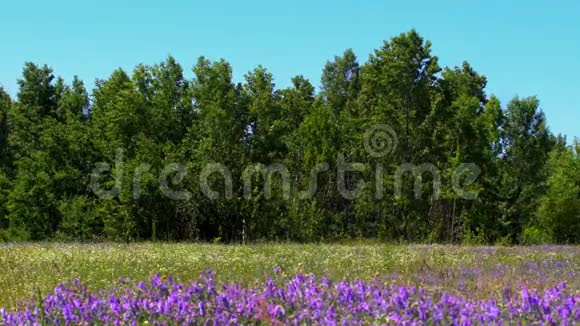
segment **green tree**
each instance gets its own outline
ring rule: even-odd
[[[140,129],[134,137],[136,144],[135,155],[127,157],[124,166],[126,172],[124,180],[127,185],[123,187],[120,198],[123,203],[134,218],[136,225],[136,236],[141,239],[161,239],[168,240],[184,238],[184,228],[183,223],[178,212],[181,202],[169,199],[162,191],[159,180],[164,168],[172,163],[181,162],[179,155],[179,149],[182,142],[193,122],[194,116],[190,83],[184,77],[182,68],[173,57],[168,57],[164,62],[150,67],[142,65],[138,66],[133,73],[132,80],[143,100],[143,109],[139,111],[143,116],[137,119],[147,123],[147,128]]]
[[[441,68],[429,42],[412,29],[385,42],[361,65],[351,49],[329,61],[323,67],[319,93],[303,76],[296,76],[285,90],[276,88],[273,75],[261,66],[247,73],[242,83],[234,84],[230,63],[199,58],[193,69],[194,79],[185,78],[182,68],[172,56],[155,65],[138,64],[131,74],[119,69],[104,80],[98,80],[90,96],[82,81],[75,77],[69,85],[49,68],[26,62],[14,101],[0,88],[0,239],[42,240],[52,238],[88,240],[197,240],[234,242],[272,240],[312,241],[363,238],[425,242],[533,242],[550,240],[570,243],[578,241],[579,143],[567,148],[565,137],[551,135],[537,98],[515,98],[503,110],[500,101],[486,91],[487,79],[466,62],[455,68]],[[465,172],[477,174],[475,179],[459,185],[466,178]],[[98,182],[101,190],[113,190],[106,195],[95,190]],[[264,187],[267,180],[273,191]]]
[[[539,206],[537,223],[542,230],[546,231],[552,240],[561,243],[578,243],[580,240],[580,152],[578,152],[580,145],[576,140],[575,149],[569,148],[556,148],[551,152],[548,163],[549,176],[548,179],[548,188],[545,195],[541,197]]]
[[[361,124],[367,132],[386,125],[395,133],[384,140],[392,149],[379,157],[367,157],[369,163],[382,166],[384,170],[383,177],[380,181],[385,185],[384,195],[377,201],[373,188],[362,198],[366,199],[358,206],[359,214],[365,214],[379,232],[381,238],[399,239],[414,241],[420,240],[430,228],[427,217],[435,194],[429,185],[432,181],[424,183],[425,192],[421,198],[415,195],[414,187],[415,181],[406,174],[400,185],[394,185],[392,177],[403,164],[420,165],[424,163],[431,163],[437,148],[431,141],[433,125],[431,116],[441,98],[441,93],[437,86],[439,82],[438,74],[441,70],[438,64],[438,58],[431,54],[431,43],[423,39],[416,31],[412,30],[384,42],[383,46],[375,51],[361,71],[361,94],[359,100],[360,116],[365,117]],[[394,186],[400,186],[401,191],[400,196],[394,196]]]
[[[8,228],[7,209],[6,204],[10,187],[10,180],[8,174],[8,169],[12,164],[11,159],[11,155],[9,147],[8,138],[9,131],[8,126],[8,112],[11,106],[11,101],[9,96],[1,86],[0,89],[0,232]],[[3,236],[0,233],[0,239],[1,241]]]
[[[479,229],[484,231],[496,227],[490,217],[496,215],[483,203],[493,200],[497,160],[500,138],[498,130],[501,124],[502,114],[499,100],[493,96],[488,97],[485,91],[487,79],[476,71],[465,61],[462,66],[443,70],[440,85],[443,97],[437,104],[429,119],[433,129],[431,143],[434,150],[430,158],[444,171],[444,183],[441,192],[441,200],[434,202],[430,211],[432,230],[430,238],[436,241],[459,241],[463,233],[472,233]],[[454,189],[453,178],[461,175],[462,167],[469,163],[472,170],[466,170],[467,173],[479,172],[478,178],[465,191],[476,194],[474,198]]]
[[[51,69],[46,66],[40,67],[28,62],[23,71],[23,77],[18,81],[20,88],[17,98],[18,100],[13,106],[9,113],[10,125],[12,131],[9,136],[9,142],[14,152],[14,165],[16,169],[12,186],[6,202],[10,227],[11,237],[36,240],[45,238],[57,229],[58,223],[58,215],[55,209],[53,186],[51,177],[50,158],[44,147],[47,145],[43,138],[50,126],[48,119],[54,119],[57,107],[59,86],[62,82],[54,83],[54,76]]]
[[[513,99],[508,105],[502,130],[504,146],[500,173],[501,181],[500,221],[504,226],[504,235],[515,237],[521,233],[522,229],[533,217],[538,207],[538,200],[546,189],[546,180],[547,172],[546,165],[553,143],[550,132],[547,127],[544,113],[539,108],[539,101],[534,97]]]
[[[6,205],[8,194],[10,187],[10,181],[8,173],[8,170],[12,163],[8,140],[9,129],[8,128],[8,112],[11,106],[11,101],[9,96],[1,86],[0,89],[0,233],[8,227],[7,213],[8,214]],[[0,241],[2,237],[0,234]]]
[[[8,137],[9,133],[8,120],[8,113],[11,107],[11,100],[9,96],[1,86],[0,89],[0,170],[6,170],[10,165],[11,158],[10,160],[11,154],[9,148]]]
[[[354,112],[356,108],[356,103],[360,90],[360,67],[356,56],[352,50],[349,49],[344,52],[342,56],[335,56],[334,60],[327,62],[323,70],[321,80],[321,96],[330,107],[338,111],[346,110]]]
[[[23,73],[23,79],[19,81],[20,89],[17,102],[11,116],[14,132],[10,136],[10,140],[17,150],[15,162],[16,170],[13,186],[8,196],[7,204],[11,233],[16,238],[39,240],[50,238],[58,231],[62,215],[59,209],[60,201],[87,191],[91,154],[87,146],[88,141],[84,110],[88,107],[88,96],[83,84],[75,76],[72,87],[67,86],[61,78],[55,79],[50,68],[46,67],[40,68],[32,64],[27,64]]]
[[[344,198],[339,191],[338,186],[337,170],[339,158],[354,159],[353,144],[358,132],[355,128],[356,103],[360,89],[359,82],[359,64],[352,50],[346,50],[342,56],[336,56],[333,61],[327,62],[321,77],[321,92],[315,100],[311,100],[309,83],[301,96],[306,99],[307,114],[303,115],[300,125],[293,132],[288,133],[289,155],[289,165],[293,171],[295,191],[289,209],[290,238],[302,241],[307,241],[339,239],[353,236],[357,232],[350,226],[354,226],[354,213],[352,200]],[[344,188],[353,189],[360,174],[350,173],[345,177]],[[301,81],[295,79],[295,89],[300,89],[296,81]]]
[[[191,92],[194,104],[194,110],[198,117],[190,127],[181,147],[182,159],[186,162],[189,173],[183,187],[192,192],[191,198],[183,204],[188,233],[194,238],[206,240],[221,239],[225,241],[241,241],[244,233],[244,220],[240,205],[240,199],[242,192],[241,175],[248,159],[249,138],[248,131],[249,112],[246,102],[242,95],[243,90],[241,85],[235,85],[232,81],[232,67],[224,60],[213,62],[201,56],[193,70],[195,75],[191,85]],[[219,192],[218,198],[211,199],[201,191],[199,177],[205,168],[219,163],[231,173],[232,195],[228,196],[225,190],[229,188],[224,177],[217,172],[208,176],[208,187]]]

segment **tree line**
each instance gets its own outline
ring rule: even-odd
[[[131,73],[118,69],[105,80],[97,80],[92,94],[76,76],[68,85],[47,66],[25,63],[16,98],[12,99],[0,87],[0,239],[6,241],[59,239],[88,241],[105,240],[223,241],[229,243],[260,241],[334,241],[371,238],[386,241],[464,243],[577,243],[580,239],[580,142],[570,147],[563,136],[550,133],[537,97],[515,98],[503,107],[497,97],[486,92],[486,78],[466,63],[452,68],[441,68],[429,42],[413,30],[384,42],[362,65],[350,49],[324,65],[319,91],[303,76],[292,77],[290,88],[276,89],[272,75],[261,65],[246,74],[243,83],[233,83],[231,66],[225,60],[211,61],[201,56],[194,66],[192,80],[185,78],[182,67],[171,57],[156,65],[138,65]],[[267,167],[277,163],[288,170],[293,188],[287,195],[282,176],[273,173],[265,176],[272,190],[266,195],[261,173],[253,173],[249,196],[244,196],[244,177],[257,162]],[[390,146],[386,155],[370,155],[364,143],[370,129],[387,125],[394,134]],[[452,178],[465,162],[477,167],[478,175],[466,186],[475,196],[467,198],[453,189]],[[231,176],[231,195],[226,197],[224,175],[217,173],[206,174],[207,185],[218,192],[211,200],[198,184],[206,166],[218,163],[226,166]],[[188,196],[170,200],[160,186],[159,174],[166,166],[177,163],[184,168],[169,175],[171,189],[188,189]],[[417,166],[428,162],[438,169],[442,182],[435,187],[436,178],[430,173],[405,173],[396,185],[394,176],[403,163]],[[354,169],[340,179],[335,172],[341,159],[370,168]],[[117,193],[106,198],[97,195],[92,186],[96,179],[104,190],[117,186]],[[298,190],[310,187],[314,169],[317,189],[309,198],[302,198]],[[345,198],[336,188],[358,189],[355,198]],[[105,173],[94,176],[99,162],[111,163]],[[380,197],[374,183],[361,181],[380,181],[385,186]],[[122,149],[122,169],[115,163]],[[418,177],[421,196],[415,194]],[[136,183],[141,194],[134,196]],[[324,162],[326,169],[317,170]]]

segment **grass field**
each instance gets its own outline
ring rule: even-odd
[[[290,276],[298,272],[320,276],[327,275],[331,280],[380,278],[396,284],[418,286],[437,292],[443,291],[477,297],[487,297],[501,292],[504,287],[516,285],[520,282],[539,290],[566,281],[571,293],[580,293],[580,247],[550,246],[524,247],[477,247],[426,245],[383,245],[379,244],[337,245],[264,244],[243,246],[204,244],[175,244],[153,243],[127,244],[69,244],[48,243],[44,244],[6,244],[0,247],[0,307],[15,308],[18,302],[39,294],[45,295],[60,283],[77,279],[90,287],[108,289],[119,285],[119,277],[127,277],[135,281],[145,280],[156,274],[173,276],[177,281],[185,282],[195,279],[209,267],[214,271],[218,282],[233,281],[250,286],[263,281],[266,274],[272,274],[274,267],[281,267],[282,274]]]

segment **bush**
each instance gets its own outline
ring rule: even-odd
[[[529,245],[533,245],[551,243],[552,241],[551,237],[548,232],[544,230],[537,226],[529,226],[525,227],[522,233],[521,240],[522,244]]]

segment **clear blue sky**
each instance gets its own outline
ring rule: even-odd
[[[148,1],[103,0],[97,1],[39,1],[4,1],[0,10],[0,83],[13,95],[17,93],[16,82],[26,61],[49,65],[69,82],[75,73],[92,89],[95,78],[106,78],[117,66],[129,70],[139,63],[155,64],[170,54],[177,58],[191,78],[191,67],[201,54],[213,59],[225,58],[233,65],[235,77],[239,81],[245,73],[260,63],[274,74],[278,87],[288,86],[291,76],[301,73],[318,85],[324,63],[347,48],[352,48],[364,63],[373,49],[381,46],[383,40],[413,28],[433,43],[433,50],[443,66],[455,66],[467,59],[479,72],[488,77],[488,92],[496,94],[504,103],[514,96],[538,95],[552,130],[567,134],[569,139],[580,134],[580,1],[571,0],[551,1],[461,1],[450,0],[440,4],[435,1],[326,0],[258,1]]]

